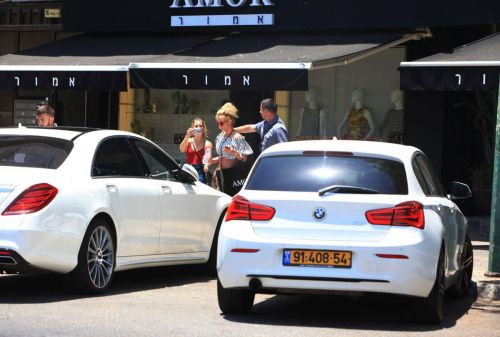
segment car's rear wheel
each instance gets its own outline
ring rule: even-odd
[[[111,283],[114,274],[115,260],[115,244],[111,233],[110,226],[106,220],[99,218],[95,218],[90,224],[82,242],[78,257],[78,264],[71,276],[74,280],[78,290],[85,293],[96,294],[103,292],[108,288]]]
[[[414,312],[418,322],[431,324],[440,324],[444,317],[445,282],[444,257],[444,248],[442,248],[439,256],[435,281],[434,285],[428,297],[415,299],[414,304]]]
[[[450,297],[455,298],[462,298],[468,295],[468,293],[471,283],[473,268],[473,250],[471,241],[469,237],[470,236],[466,236],[462,253],[459,274],[455,284],[448,289],[447,293]]]
[[[219,280],[217,280],[217,291],[218,301],[219,307],[224,314],[241,314],[250,312],[252,309],[255,296],[254,292],[248,289],[227,289],[223,287]]]

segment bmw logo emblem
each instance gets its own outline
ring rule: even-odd
[[[320,221],[324,219],[326,216],[326,209],[323,207],[316,207],[313,212],[313,216],[316,220]]]

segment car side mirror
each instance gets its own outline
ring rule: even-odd
[[[198,173],[194,167],[189,164],[183,164],[181,168],[182,176],[184,178],[188,181],[187,182],[191,183],[199,180],[199,176]]]
[[[449,184],[449,198],[452,200],[467,199],[472,197],[472,193],[471,190],[468,185],[460,182],[454,181],[450,183]]]

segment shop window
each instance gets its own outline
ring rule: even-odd
[[[399,77],[398,66],[405,57],[405,49],[401,47],[395,47],[344,66],[335,66],[309,71],[309,90],[305,92],[290,92],[289,136],[291,140],[314,139],[330,139],[334,137],[345,139],[361,139],[401,143],[403,134],[403,94],[399,87]]]
[[[213,142],[219,131],[215,124],[214,117],[221,104],[229,99],[230,91],[184,90],[136,89],[133,94],[121,95],[120,120],[120,128],[140,134],[156,142],[174,158],[180,162],[185,161],[185,155],[179,152],[179,145],[194,118],[202,118],[206,123],[208,131],[208,138]]]

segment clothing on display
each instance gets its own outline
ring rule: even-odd
[[[320,110],[317,108],[304,107],[302,111],[301,128],[299,134],[302,136],[314,136],[318,135],[319,125],[319,119]]]
[[[387,112],[383,121],[381,125],[381,134],[384,141],[395,143],[402,143],[403,131],[404,124],[403,119],[403,110],[396,110],[392,109]]]
[[[348,122],[348,129],[343,138],[350,139],[365,139],[367,132],[366,133],[367,122],[365,116],[367,109],[363,108],[359,109],[354,109],[354,108],[349,111]]]

